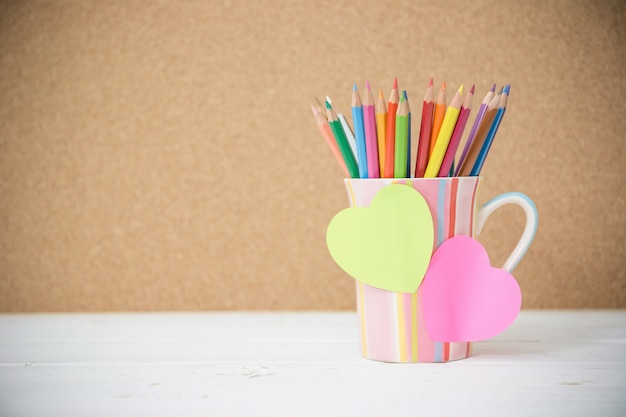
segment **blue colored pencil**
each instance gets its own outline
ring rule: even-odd
[[[358,92],[356,84],[354,84],[352,94],[352,114],[353,124],[356,142],[358,167],[359,167],[359,174],[360,178],[368,178],[368,171],[365,133],[362,102]]]

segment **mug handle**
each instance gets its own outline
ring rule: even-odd
[[[478,211],[476,219],[476,235],[479,235],[487,219],[495,210],[504,205],[509,204],[514,204],[519,206],[524,210],[526,218],[526,225],[521,237],[513,251],[501,268],[511,273],[526,253],[535,236],[538,224],[538,216],[537,209],[533,201],[527,196],[518,192],[509,192],[494,198],[483,205]]]

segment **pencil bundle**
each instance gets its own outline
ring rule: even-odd
[[[411,153],[411,111],[406,90],[400,91],[395,78],[386,103],[381,88],[375,101],[369,82],[366,82],[366,91],[362,99],[355,83],[352,88],[351,103],[352,125],[348,122],[343,114],[335,110],[328,96],[323,106],[319,101],[311,107],[318,128],[345,174],[352,178],[428,178],[454,176],[479,176],[506,110],[511,85],[504,86],[497,93],[495,83],[484,97],[467,136],[460,157],[456,158],[470,116],[475,89],[473,85],[465,95],[463,84],[457,90],[450,101],[446,101],[447,87],[444,80],[436,95],[432,77],[426,89],[422,105],[414,170],[411,169],[413,159]]]

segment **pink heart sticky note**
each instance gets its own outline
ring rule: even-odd
[[[415,292],[423,279],[429,263],[434,241],[434,229],[432,217],[426,201],[422,195],[412,187],[400,184],[393,184],[383,187],[373,198],[369,207],[354,207],[345,209],[336,214],[328,225],[327,234],[327,246],[332,257],[341,268],[354,278],[371,286],[391,291],[410,293]]]
[[[518,284],[513,276],[505,270],[492,267],[485,249],[478,241],[466,236],[458,236],[447,240],[435,251],[421,286],[421,299],[425,323],[428,333],[432,340],[443,342],[466,342],[483,340],[493,337],[507,328],[516,319],[521,307],[521,292]]]

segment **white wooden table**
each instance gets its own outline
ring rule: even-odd
[[[523,311],[514,324],[497,338],[475,344],[472,358],[444,364],[385,364],[364,359],[358,355],[355,313],[229,313],[0,315],[0,417],[21,416],[341,416],[535,416],[626,416],[626,311],[587,311]]]

